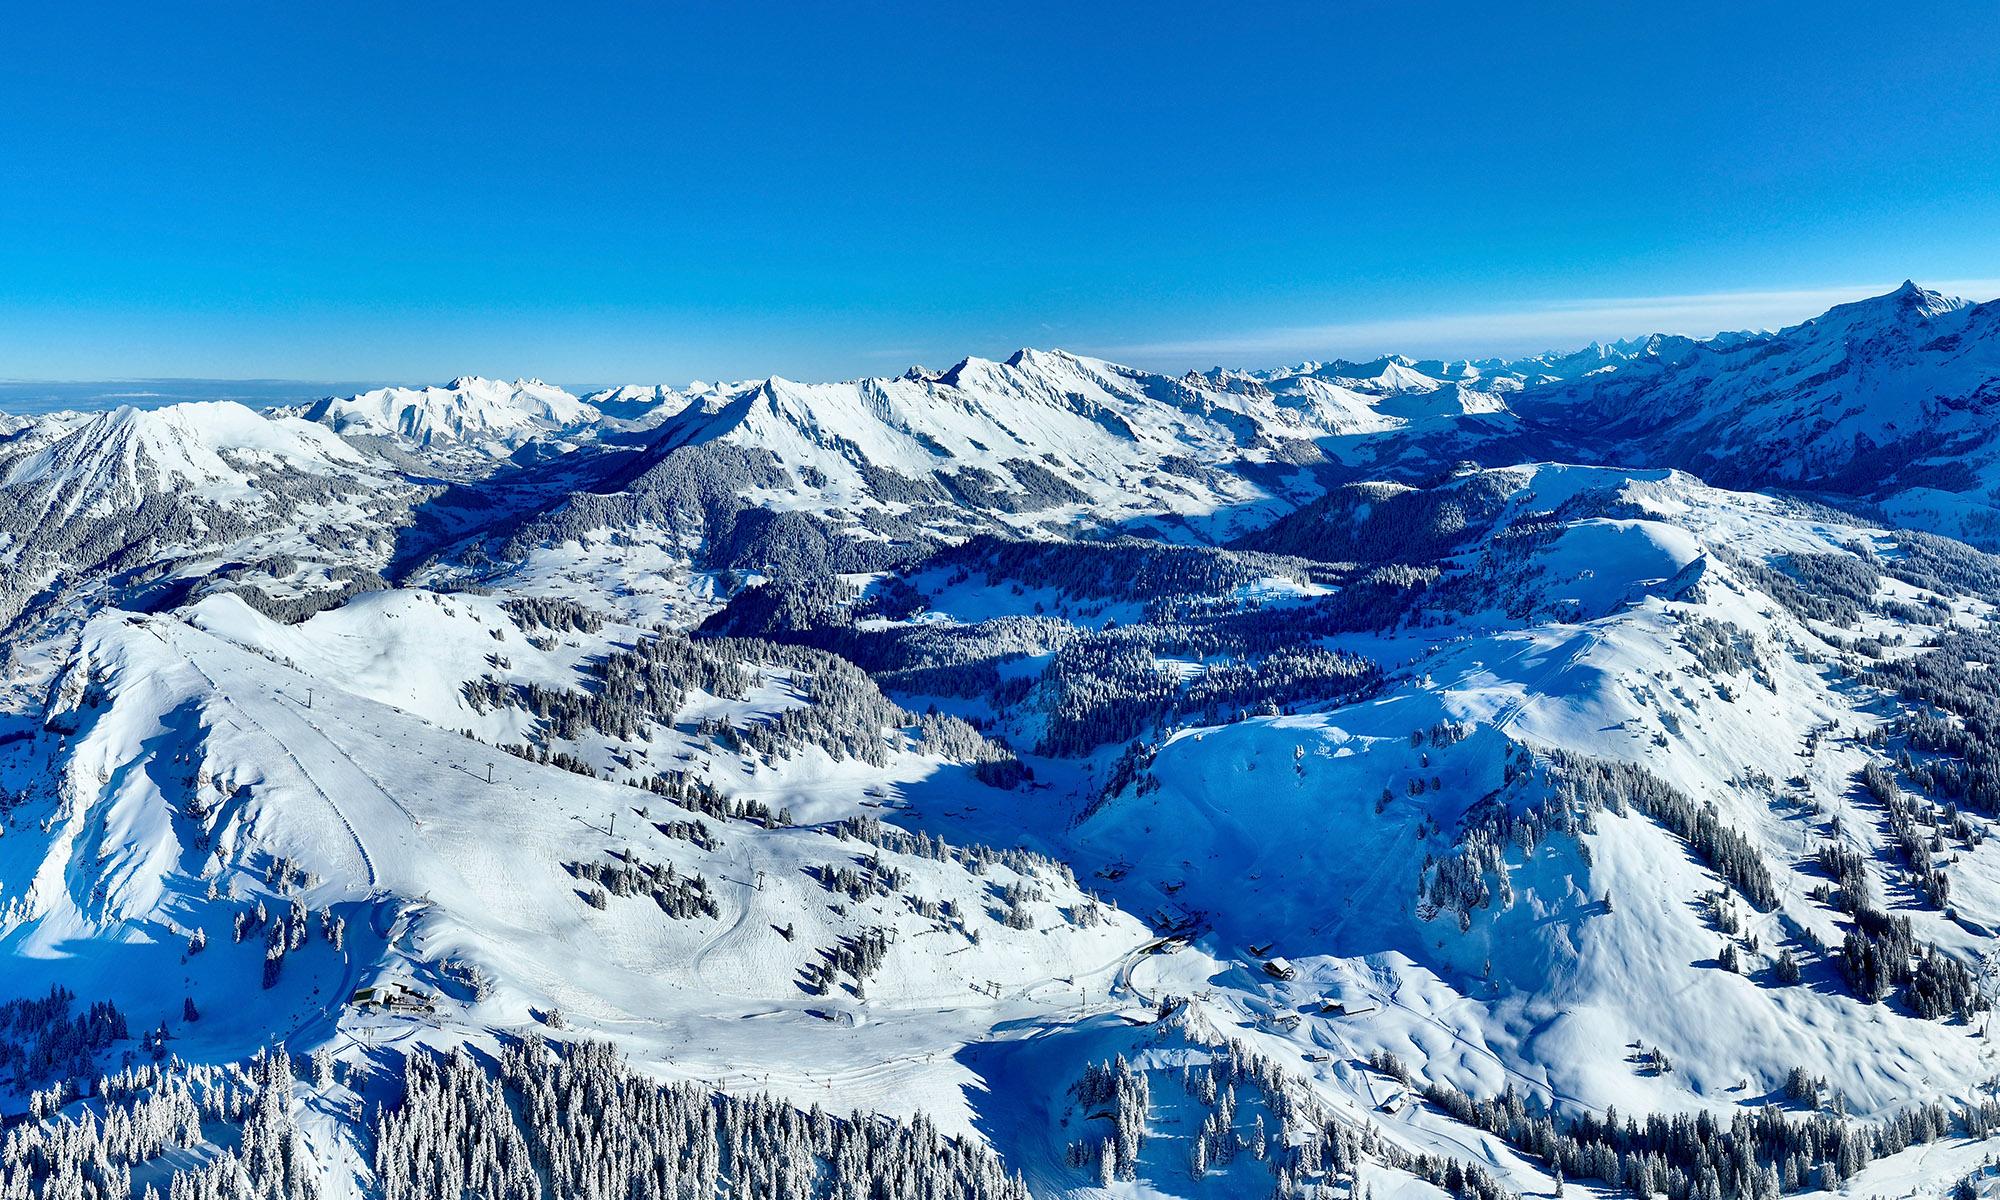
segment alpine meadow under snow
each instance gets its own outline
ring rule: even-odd
[[[1465,1197],[1989,1194],[1999,1149],[2000,764],[2000,302],[1973,305],[1910,285],[1779,332],[1648,338],[1517,360],[1335,362],[1166,376],[1053,350],[837,384],[766,380],[572,393],[535,380],[386,388],[269,412],[226,401],[0,420],[0,1198],[578,1198]]]

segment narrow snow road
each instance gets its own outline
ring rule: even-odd
[[[1134,979],[1136,968],[1145,958],[1173,941],[1171,937],[1157,937],[1130,950],[1118,960],[1114,991],[1119,990],[1125,991],[1144,1004],[1153,1005],[1157,1003],[1156,998],[1146,995],[1137,985]]]
[[[752,898],[757,889],[754,884],[739,883],[737,913],[734,920],[725,928],[719,929],[704,940],[692,957],[689,968],[698,978],[704,976],[704,966],[714,951],[726,942],[735,943],[753,910]]]

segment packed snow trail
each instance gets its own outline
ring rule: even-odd
[[[703,976],[705,964],[716,949],[726,941],[733,943],[747,922],[753,910],[752,898],[759,889],[753,883],[739,883],[738,911],[734,920],[725,928],[719,928],[704,940],[691,959],[690,969],[698,977]]]
[[[1492,723],[1497,729],[1508,730],[1531,707],[1548,696],[1562,694],[1551,690],[1550,685],[1555,679],[1577,665],[1603,641],[1603,633],[1595,628],[1585,628],[1576,640],[1582,644],[1558,661],[1550,661],[1539,671],[1532,683],[1523,683],[1521,694],[1493,716]],[[1544,649],[1539,644],[1531,643],[1512,660],[1518,663]],[[1552,660],[1563,654],[1562,648],[1550,648],[1543,653]]]
[[[1331,920],[1313,928],[1310,932],[1316,937],[1322,937],[1328,946],[1336,946],[1338,937],[1357,910],[1355,895],[1373,895],[1396,860],[1394,855],[1388,852],[1400,844],[1405,834],[1413,831],[1411,826],[1407,821],[1391,838],[1361,889],[1345,897],[1343,909]],[[1325,928],[1331,923],[1331,931]]]
[[[1114,985],[1116,989],[1128,992],[1142,1003],[1150,1006],[1157,1003],[1156,999],[1145,994],[1137,985],[1134,978],[1137,966],[1149,957],[1175,941],[1173,937],[1159,937],[1129,951],[1119,960]]]
[[[376,859],[347,809],[358,802],[375,811],[366,813],[366,827],[376,833],[402,827],[403,858],[411,860],[410,832],[421,828],[421,820],[321,725],[277,692],[271,703],[250,707],[223,683],[226,678],[253,690],[264,685],[258,681],[243,681],[242,671],[215,662],[209,633],[175,621],[164,635],[150,623],[146,627],[204,678],[215,693],[254,730],[274,742],[310,786],[321,795],[353,841],[365,872],[367,889],[372,890],[385,884]],[[231,651],[248,653],[230,642],[220,642]],[[317,746],[321,752],[301,754],[300,750]]]
[[[273,743],[304,779],[324,800],[352,841],[363,866],[368,890],[381,883],[373,857],[350,819],[328,790],[283,739],[274,734],[221,684],[216,675],[203,666],[194,653],[176,645],[149,622],[146,627],[168,647],[179,652],[187,664],[207,682],[212,693],[221,699],[255,731]]]
[[[339,754],[342,760],[352,765],[367,781],[374,790],[378,794],[404,816],[413,828],[420,828],[422,823],[408,807],[382,784],[378,777],[359,760],[340,748],[333,740],[332,736],[316,721],[302,712],[287,711],[287,715],[295,716],[307,726]]]

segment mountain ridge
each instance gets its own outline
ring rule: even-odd
[[[670,1159],[706,1192],[911,1195],[1017,1200],[1308,1198],[1769,1200],[1981,1190],[2000,1141],[1986,1038],[2000,933],[2000,558],[1962,542],[1987,488],[2000,309],[1907,287],[1778,331],[1695,340],[1657,336],[1510,361],[1384,358],[1172,376],[1036,348],[888,378],[561,390],[529,379],[370,390],[275,414],[224,403],[37,418],[0,431],[0,1082],[0,1195],[420,1196],[418,1180],[541,1195],[535,1145],[613,1191],[649,1196]]]

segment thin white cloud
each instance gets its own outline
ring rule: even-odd
[[[1112,359],[1180,367],[1218,364],[1262,366],[1305,358],[1364,358],[1392,352],[1449,358],[1531,353],[1654,333],[1706,337],[1725,330],[1782,328],[1816,316],[1834,305],[1893,291],[1893,284],[1554,301],[1495,311],[1415,314],[1377,319],[1251,330],[1232,334],[1105,347],[1095,352]],[[1934,290],[1980,300],[2000,295],[2000,279],[1949,281],[1932,285]]]

